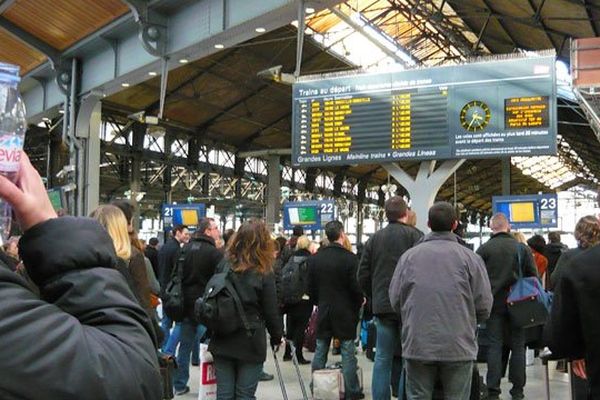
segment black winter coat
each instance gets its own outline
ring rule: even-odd
[[[157,249],[151,246],[146,246],[144,253],[144,254],[151,264],[155,275],[158,280],[159,274],[158,251]]]
[[[112,241],[106,232],[96,221],[86,218],[64,217],[50,220],[30,228],[22,237],[20,243],[20,255],[30,277],[40,289],[40,297],[30,291],[24,279],[4,267],[0,268],[0,291],[2,299],[0,310],[0,340],[4,350],[0,352],[0,399],[94,400],[133,399],[162,399],[162,394],[156,352],[151,336],[152,328],[149,318],[137,303],[121,274],[114,268],[116,257]]]
[[[571,259],[585,251],[585,249],[581,247],[576,247],[578,248],[570,249],[562,253],[551,275],[551,283],[552,287],[556,287],[564,272],[570,265]]]
[[[547,289],[551,289],[552,285],[551,276],[555,269],[558,261],[564,251],[568,250],[568,247],[562,243],[550,243],[546,245],[544,254],[548,260],[548,264],[545,281]]]
[[[370,299],[374,316],[396,319],[396,314],[391,306],[388,293],[391,280],[397,264],[404,252],[414,246],[422,238],[423,233],[411,226],[397,222],[391,222],[388,226],[374,234],[365,244],[358,273],[358,280],[361,288],[366,297]]]
[[[183,278],[182,283],[184,298],[184,305],[185,313],[189,318],[194,319],[194,306],[196,301],[203,296],[206,285],[209,280],[213,275],[217,266],[223,257],[223,253],[216,248],[214,239],[204,235],[193,239],[184,247],[185,255],[183,269]]]
[[[254,270],[233,273],[233,281],[244,308],[246,316],[253,327],[252,336],[248,337],[246,332],[243,328],[230,335],[224,336],[213,335],[209,343],[209,351],[215,356],[225,357],[252,363],[263,363],[266,359],[266,336],[265,327],[269,332],[272,343],[280,343],[283,333],[283,323],[280,316],[277,299],[274,274],[271,272],[266,275],[262,275]],[[221,263],[217,271],[222,271],[225,263]]]
[[[506,300],[508,296],[510,288],[516,281],[518,276],[518,259],[517,252],[520,247],[522,252],[528,256],[522,260],[523,272],[523,276],[537,276],[537,269],[531,251],[528,246],[520,243],[509,233],[501,232],[502,233],[493,234],[489,240],[477,249],[477,252],[484,260],[490,281],[494,303],[492,309],[492,313],[499,312],[507,312]]]
[[[157,276],[162,291],[165,290],[170,280],[173,268],[177,260],[178,255],[181,248],[180,244],[175,238],[170,238],[161,248],[158,253],[158,265],[159,273]]]
[[[600,399],[600,314],[597,310],[600,306],[600,269],[598,263],[600,259],[600,246],[594,246],[571,259],[569,266],[562,271],[562,276],[555,289],[551,314],[551,318],[546,331],[549,346],[554,355],[560,358],[578,359],[585,358],[587,373],[591,391],[591,399]]]
[[[354,254],[337,243],[333,243],[308,259],[309,283],[310,297],[313,303],[318,306],[318,313],[316,334],[317,338],[324,339],[335,337],[341,340],[354,340],[356,335],[356,329],[359,319],[359,311],[363,300],[363,296],[356,278],[358,259]]]

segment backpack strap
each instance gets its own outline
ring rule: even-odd
[[[230,263],[224,259],[220,262],[225,265],[223,265],[223,272],[227,274],[225,284],[234,301],[234,302],[239,314],[247,336],[250,337],[252,336],[251,328],[241,301],[234,283],[233,282],[234,276],[231,267]]]

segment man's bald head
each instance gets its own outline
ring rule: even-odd
[[[510,229],[510,225],[508,220],[505,214],[501,213],[496,213],[498,214],[493,215],[490,221],[490,229],[495,233],[504,232],[508,232]]]

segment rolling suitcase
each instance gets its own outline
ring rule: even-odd
[[[304,382],[300,372],[298,361],[296,355],[295,347],[291,341],[288,341],[291,348],[292,359],[298,379],[303,396],[303,400],[307,400],[309,399]],[[273,356],[276,369],[276,373],[279,381],[282,394],[284,400],[289,400],[286,389],[276,352],[276,349],[273,345],[272,350]]]
[[[589,387],[586,381],[581,379],[574,375],[569,363],[567,363],[567,367],[569,379],[570,398],[573,400],[581,400],[588,399],[588,395]],[[551,350],[545,349],[540,353],[540,357],[544,370],[544,375],[545,399],[550,400],[551,396],[548,361],[557,361],[557,359],[553,358]]]

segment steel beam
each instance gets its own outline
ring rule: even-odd
[[[0,0],[0,15],[2,14],[12,6],[16,1],[17,0]]]
[[[167,21],[166,34],[167,40],[165,54],[170,60],[167,66],[169,70],[179,67],[178,59],[185,58],[193,61],[216,53],[215,44],[222,44],[226,47],[231,47],[260,35],[254,29],[259,26],[271,30],[284,26],[297,17],[297,3],[293,0],[263,0],[259,2],[243,2],[236,0],[200,0],[195,2],[182,1],[179,8],[174,8]],[[139,39],[133,14],[118,19],[118,26],[111,26],[109,31],[103,30],[93,34],[81,44],[76,44],[62,53],[64,58],[77,56],[82,66],[80,95],[93,90],[97,90],[108,96],[122,90],[121,84],[126,82],[132,86],[148,79],[148,72],[158,71],[161,65],[161,59],[148,54]],[[23,95],[28,113],[28,117],[32,122],[41,117],[45,111],[64,102],[64,96],[53,86],[48,87],[47,104],[43,105],[40,101],[43,91],[40,85],[33,80],[24,79],[22,86],[24,90]],[[50,65],[47,64],[29,73],[26,78],[48,77]],[[314,8],[321,9],[333,6],[340,0],[322,0]],[[105,40],[107,36],[118,46],[113,46]],[[116,75],[114,65],[119,65]]]

